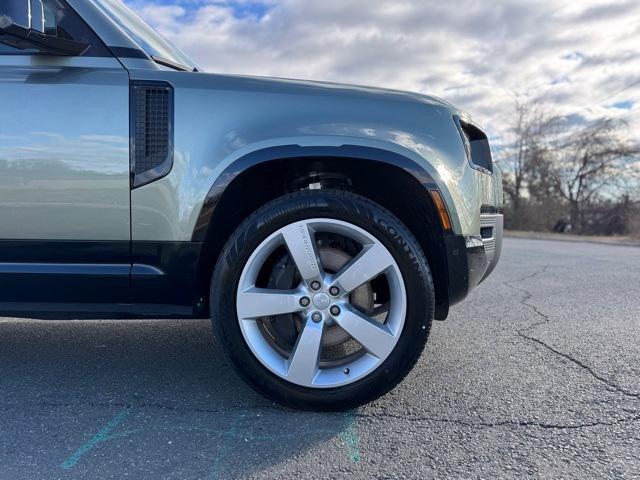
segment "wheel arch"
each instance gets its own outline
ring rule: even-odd
[[[253,211],[277,197],[315,183],[324,188],[346,189],[367,197],[388,209],[402,221],[416,237],[427,257],[433,275],[436,297],[436,319],[446,319],[449,305],[448,284],[449,283],[443,230],[429,190],[443,191],[432,175],[414,161],[398,153],[376,148],[347,145],[332,147],[307,147],[292,145],[268,148],[250,153],[231,163],[217,179],[210,189],[197,220],[192,240],[203,243],[197,273],[198,297],[206,299],[213,268],[227,240],[240,223]]]

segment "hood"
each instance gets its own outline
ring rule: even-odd
[[[362,94],[374,96],[385,97],[392,99],[398,99],[403,97],[409,100],[415,100],[427,103],[432,103],[449,108],[455,108],[452,104],[441,98],[433,95],[423,94],[407,91],[377,87],[329,82],[273,77],[251,77],[257,79],[262,79],[285,83],[291,85],[307,86],[311,88],[324,89],[328,91],[333,91],[337,90],[341,91],[350,92],[354,94]]]
[[[457,108],[447,101],[432,95],[375,87],[296,79],[269,77],[234,75],[224,75],[199,73],[199,75],[214,77],[221,81],[228,80],[230,86],[233,85],[234,89],[243,89],[255,91],[269,91],[281,93],[295,93],[316,95],[337,96],[360,97],[372,100],[379,100],[416,102],[444,107],[455,112],[460,112]]]

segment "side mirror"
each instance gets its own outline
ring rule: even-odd
[[[68,56],[79,56],[88,49],[90,45],[46,34],[30,28],[26,28],[13,23],[9,17],[5,16],[0,16],[0,42],[14,47],[20,49],[36,49],[45,54]]]

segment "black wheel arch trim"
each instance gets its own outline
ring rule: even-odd
[[[385,149],[355,145],[327,146],[315,146],[285,145],[257,150],[237,159],[226,168],[217,178],[207,194],[197,220],[192,237],[192,241],[204,241],[215,210],[226,189],[240,174],[257,165],[271,161],[298,158],[316,159],[321,158],[344,158],[380,162],[401,168],[414,178],[427,190],[436,190],[441,191],[439,184],[429,172],[408,157]]]

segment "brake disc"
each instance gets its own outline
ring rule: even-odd
[[[321,246],[318,251],[321,262],[326,272],[336,273],[340,271],[353,257],[347,253],[337,248],[326,246]],[[374,298],[373,291],[370,284],[365,284],[354,290],[350,296],[350,303],[354,306],[363,311],[368,312],[373,308],[374,302]],[[346,342],[351,339],[350,335],[336,324],[331,318],[327,323],[323,336],[323,346],[335,346]],[[298,328],[301,328],[301,321],[298,320]]]

